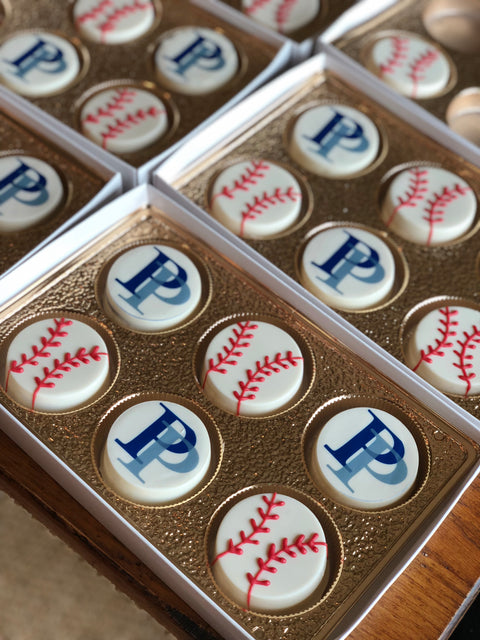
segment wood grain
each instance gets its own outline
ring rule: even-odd
[[[349,640],[437,640],[446,638],[456,625],[464,610],[479,589],[480,563],[480,479],[476,479],[455,508],[425,547],[372,610],[349,636]],[[0,431],[0,487],[30,512],[150,614],[180,640],[219,640],[220,636],[213,630],[178,596],[165,585],[124,546],[116,539]]]

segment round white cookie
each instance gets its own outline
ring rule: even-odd
[[[222,171],[218,176],[212,186],[210,206],[212,215],[234,233],[244,238],[261,238],[270,237],[289,228],[297,221],[302,209],[302,194],[300,185],[292,174],[278,165],[262,159],[239,162]]]
[[[475,195],[470,186],[456,174],[438,167],[418,166],[400,172],[391,183],[382,206],[381,216],[387,227],[402,237],[412,242],[430,246],[454,240],[460,237],[472,227],[476,216],[477,202]]]
[[[321,429],[314,448],[312,459],[312,469],[314,477],[320,486],[326,489],[335,500],[357,509],[372,510],[395,506],[410,495],[415,483],[419,467],[419,453],[414,437],[406,426],[397,418],[388,412],[377,408],[355,407],[340,412],[332,417]]]
[[[201,375],[201,382],[206,395],[216,404],[222,408],[237,415],[248,416],[265,416],[282,409],[294,398],[301,386],[304,374],[304,365],[302,352],[293,337],[278,327],[264,321],[240,320],[236,323],[229,325],[216,334],[208,346],[204,358]]]
[[[100,335],[95,329],[81,321],[65,318],[50,318],[32,323],[16,334],[8,347],[6,359],[6,369],[5,390],[10,397],[20,404],[33,410],[48,412],[57,412],[70,410],[86,404],[105,389],[109,382],[109,356],[106,344]]]
[[[216,535],[212,565],[213,574],[221,591],[242,608],[261,613],[277,613],[299,606],[314,593],[321,583],[327,566],[327,545],[323,529],[318,519],[311,510],[298,500],[282,494],[269,493],[250,496],[235,504],[226,514],[221,522]]]
[[[100,470],[105,483],[122,497],[141,504],[156,505],[178,500],[191,493],[203,480],[209,468],[211,459],[211,445],[209,433],[201,419],[191,410],[176,402],[151,400],[136,404],[126,409],[113,423],[109,431],[102,454]]]
[[[281,33],[288,34],[309,24],[319,13],[321,5],[319,0],[242,0],[242,9],[245,14],[266,26]]]
[[[445,305],[426,314],[414,328],[406,348],[406,360],[409,367],[442,392],[466,397],[480,394],[480,311],[467,307]]]
[[[4,40],[0,47],[0,79],[12,90],[22,95],[30,97],[38,97],[56,93],[62,91],[74,81],[79,73],[81,66],[79,56],[75,47],[65,38],[43,31],[15,33]]]
[[[109,269],[105,291],[107,304],[114,314],[125,324],[134,329],[151,332],[164,330],[178,325],[188,318],[196,309],[201,299],[202,285],[200,273],[191,259],[179,250],[167,245],[146,244],[130,249],[118,257]]]
[[[169,120],[166,108],[161,99],[151,92],[131,86],[120,86],[100,91],[92,96],[82,107],[80,116],[82,133],[101,147],[116,154],[131,153],[141,150],[155,142],[165,134],[169,127]]]
[[[145,34],[153,25],[155,18],[155,9],[152,0],[77,0],[74,6],[73,13],[75,25],[81,35],[93,41],[108,44],[117,44],[131,41]]]
[[[237,52],[231,41],[225,36],[219,32],[209,28],[184,26],[166,32],[161,38],[154,57],[157,75],[163,85],[173,91],[189,95],[197,95],[212,92],[229,82],[237,74],[239,67],[239,60]]]
[[[370,52],[368,65],[369,69],[401,94],[413,98],[429,98],[442,93],[449,83],[451,74],[450,65],[446,57],[434,43],[412,34],[399,33],[381,38],[375,42]]]
[[[387,300],[395,284],[395,261],[392,253],[386,243],[373,233],[360,228],[344,226],[327,227],[315,235],[308,241],[302,254],[301,262],[300,279],[304,287],[328,305],[341,310],[354,310],[367,309],[381,304]]]
[[[55,211],[64,198],[64,188],[61,178],[53,167],[42,160],[31,156],[0,156],[0,232],[11,232],[18,231],[39,223]]]
[[[380,145],[380,136],[377,128],[367,116],[354,108],[339,104],[323,104],[309,109],[298,117],[293,127],[289,144],[289,153],[301,166],[317,175],[334,178],[341,178],[353,175],[369,167],[377,157]]]

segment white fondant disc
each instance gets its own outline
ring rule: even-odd
[[[369,69],[401,94],[413,98],[428,98],[440,94],[450,82],[450,66],[448,60],[439,48],[433,43],[415,35],[400,33],[379,39],[373,46],[370,54]]]
[[[159,45],[155,53],[155,64],[158,77],[163,85],[173,91],[190,95],[197,95],[211,92],[224,85],[234,77],[239,68],[239,61],[237,52],[233,44],[227,37],[211,28],[193,27],[180,27],[167,32],[161,37]]]
[[[409,367],[442,392],[466,397],[480,393],[480,311],[466,307],[445,305],[426,314],[414,328],[406,349],[406,359]]]
[[[212,215],[229,229],[241,237],[252,238],[260,238],[269,237],[283,231],[293,225],[299,217],[302,206],[302,194],[300,185],[291,173],[276,164],[261,159],[237,163],[222,171],[215,181],[212,188],[211,207]]]
[[[93,41],[109,44],[116,44],[128,42],[141,36],[152,27],[155,17],[155,10],[152,0],[77,0],[74,6],[73,14],[75,24],[81,35]]]
[[[5,389],[8,395],[21,405],[37,411],[54,412],[70,410],[87,403],[104,390],[109,381],[109,356],[106,344],[98,332],[90,326],[80,321],[66,318],[50,318],[32,323],[18,333],[13,339],[8,348],[6,360],[6,372]]]
[[[143,331],[160,331],[180,324],[194,312],[201,298],[202,287],[201,278],[197,268],[190,258],[180,251],[169,245],[140,245],[127,251],[117,258],[110,268],[106,284],[106,296],[107,302],[115,315],[131,328]]]
[[[315,447],[313,458],[313,473],[320,485],[326,486],[333,498],[344,504],[359,509],[372,510],[395,506],[409,495],[417,478],[419,463],[419,453],[414,437],[406,426],[397,418],[384,410],[366,407],[355,407],[340,412],[331,418],[321,429]]]
[[[242,0],[242,9],[245,14],[266,26],[278,32],[288,34],[310,23],[318,14],[320,10],[320,0],[263,0],[260,2],[257,0]]]
[[[340,226],[325,229],[312,237],[305,247],[301,261],[301,283],[313,294],[330,306],[344,310],[355,310],[366,309],[383,303],[388,297],[395,283],[395,260],[388,246],[376,235],[368,231],[354,227]]]
[[[289,147],[290,154],[302,167],[320,176],[339,178],[350,176],[367,168],[374,162],[379,152],[380,138],[377,128],[366,115],[354,108],[339,104],[324,104],[309,109],[299,116],[293,127]]]
[[[277,326],[262,321],[240,320],[236,323],[228,326],[216,335],[207,347],[202,368],[201,381],[204,391],[211,401],[222,408],[237,415],[250,416],[265,416],[284,408],[295,396],[302,384],[304,373],[304,365],[302,352],[293,337]]]
[[[101,91],[97,93],[85,103],[81,111],[81,127],[82,133],[103,148],[116,154],[131,153],[142,149],[155,142],[167,132],[169,125],[168,115],[164,103],[154,94],[146,90],[139,89],[132,86],[122,86]]]
[[[15,33],[4,41],[0,46],[0,79],[12,90],[22,95],[30,97],[37,97],[56,93],[64,89],[74,81],[80,71],[80,61],[75,47],[65,38],[44,31]]]
[[[213,573],[220,589],[242,608],[265,613],[277,613],[302,604],[319,586],[325,573],[327,558],[327,548],[324,531],[317,517],[300,501],[282,494],[258,494],[245,498],[233,506],[227,513],[220,524],[215,539],[215,556],[212,562]],[[242,531],[246,539],[242,540]]]
[[[170,502],[181,498],[194,490],[204,478],[209,468],[211,457],[211,446],[209,433],[203,422],[194,412],[182,405],[174,402],[153,400],[135,404],[124,411],[114,422],[110,429],[102,455],[101,472],[105,483],[123,497],[138,503],[154,505]]]
[[[430,246],[454,240],[460,237],[470,229],[474,223],[477,207],[477,201],[474,193],[469,185],[454,173],[437,167],[417,166],[400,172],[391,183],[382,206],[381,217],[387,226],[400,236],[409,241]]]
[[[30,156],[5,156],[0,158],[0,232],[7,232],[18,231],[39,223],[53,212],[62,201],[64,194],[64,188],[61,178],[52,166],[37,158]]]

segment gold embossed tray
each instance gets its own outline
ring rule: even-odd
[[[20,325],[46,314],[80,316],[101,332],[114,355],[109,388],[102,395],[78,411],[47,414],[23,408],[0,389],[2,428],[118,537],[227,638],[323,639],[344,637],[425,542],[478,472],[480,436],[475,426],[439,395],[425,393],[429,407],[415,398],[416,387],[403,369],[375,348],[367,345],[333,314],[317,309],[243,251],[242,245],[225,237],[220,227],[204,216],[197,218],[151,186],[133,190],[100,210],[16,270],[15,279],[25,283],[22,292],[1,303],[0,348],[4,378],[6,344]],[[279,491],[304,501],[321,518],[330,545],[328,580],[301,609],[273,616],[248,612],[225,598],[216,585],[209,567],[212,529],[231,498],[252,490]],[[182,398],[207,418],[214,440],[212,464],[206,480],[190,497],[158,507],[141,506],[118,496],[103,483],[98,461],[103,442],[105,420],[128,400],[156,396]],[[366,402],[402,417],[416,439],[420,454],[419,473],[412,495],[393,509],[365,512],[343,506],[318,488],[308,468],[314,417],[333,413],[338,406],[354,406]],[[283,411],[264,418],[236,416],[221,409],[205,396],[198,381],[198,357],[205,334],[217,323],[232,317],[267,318],[296,335],[307,357],[306,380],[300,397]],[[190,251],[202,267],[203,301],[195,318],[176,329],[153,335],[129,330],[111,319],[103,295],[106,269],[111,259],[125,248],[154,240]]]
[[[478,309],[478,248],[480,173],[474,164],[445,147],[428,114],[410,121],[410,113],[399,108],[392,114],[392,102],[385,108],[365,76],[357,77],[355,67],[345,67],[342,59],[323,54],[300,65],[292,72],[288,72],[255,95],[247,106],[229,117],[230,129],[221,136],[210,130],[193,145],[183,149],[159,167],[157,176],[175,187],[197,208],[209,212],[212,182],[221,170],[234,162],[256,158],[275,161],[299,175],[307,195],[301,220],[289,230],[268,239],[245,239],[248,245],[300,285],[300,256],[307,239],[321,227],[344,223],[368,228],[391,245],[396,262],[396,279],[393,295],[383,304],[361,311],[337,311],[350,323],[401,362],[405,362],[404,353],[408,336],[408,315],[425,301],[433,298],[455,300],[461,298]],[[407,241],[387,228],[380,216],[382,200],[390,180],[395,173],[415,164],[442,167],[464,178],[471,186],[477,200],[477,212],[471,228],[459,240],[430,247]],[[380,131],[381,145],[375,161],[359,175],[345,179],[320,177],[300,167],[288,152],[288,138],[291,125],[297,115],[310,106],[334,102],[355,107],[368,116]],[[455,402],[479,418],[478,395],[466,397],[455,396]],[[310,300],[314,297],[305,291]]]

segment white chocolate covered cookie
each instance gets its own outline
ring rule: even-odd
[[[320,0],[242,0],[242,9],[245,14],[264,25],[274,30],[284,34],[288,34],[309,24],[319,13],[321,5]]]
[[[0,157],[0,232],[10,232],[19,231],[39,223],[55,211],[64,198],[64,189],[62,181],[56,170],[52,166],[36,157],[21,155],[13,155]]]
[[[81,35],[93,41],[108,44],[118,44],[128,42],[145,34],[153,25],[155,18],[155,9],[152,0],[76,0],[73,10],[73,14],[75,25]]]
[[[419,467],[419,452],[414,438],[410,431],[397,417],[382,409],[366,407],[351,408],[341,411],[328,420],[319,433],[312,456],[313,462],[312,468],[313,474],[320,487],[327,491],[335,500],[352,507],[364,510],[373,510],[395,506],[409,496],[415,484]]]
[[[475,195],[471,188],[463,179],[451,172],[441,168],[420,165],[400,172],[391,182],[382,206],[381,216],[386,226],[405,239],[416,243],[430,246],[454,240],[466,233],[472,226],[476,217],[477,203]]]
[[[150,91],[127,85],[100,91],[87,100],[81,110],[80,116],[82,133],[103,148],[116,154],[131,153],[138,151],[155,142],[165,134],[169,127],[169,120],[165,105],[160,98]]]
[[[291,173],[274,163],[261,159],[234,163],[221,172],[213,183],[211,193],[210,208],[213,216],[233,232],[242,237],[249,238],[259,238],[270,237],[291,227],[298,219],[302,206],[302,194],[300,185]]]
[[[212,92],[229,82],[236,74],[239,68],[239,61],[237,52],[233,44],[227,37],[216,30],[202,27],[184,26],[166,32],[161,38],[154,57],[157,75],[162,85],[173,91],[189,95],[197,95]]]
[[[309,240],[302,254],[300,280],[304,287],[328,305],[341,310],[357,310],[366,309],[385,303],[395,284],[395,260],[390,248],[379,236],[369,231],[355,227],[341,226],[332,226],[320,231]]]
[[[267,322],[251,320],[240,320],[219,331],[210,342],[205,353],[201,374],[201,384],[207,396],[216,404],[222,408],[237,415],[250,416],[265,416],[281,410],[294,398],[301,387],[304,375],[304,359],[299,346],[293,338],[284,330]]]
[[[106,344],[100,334],[91,326],[77,319],[62,318],[50,318],[33,322],[16,334],[9,345],[6,358],[5,390],[10,397],[23,406],[37,411],[52,412],[67,411],[84,405],[104,391],[109,382],[110,360]]]
[[[265,613],[279,613],[294,607],[298,607],[317,590],[325,574],[327,563],[327,544],[322,526],[313,512],[297,499],[277,493],[255,494],[243,499],[230,508],[221,522],[216,535],[212,568],[215,579],[223,593],[244,609]]]
[[[293,159],[306,169],[320,176],[339,178],[350,176],[366,169],[376,160],[379,151],[380,139],[378,129],[366,115],[354,108],[340,104],[323,104],[308,109],[298,117],[294,124],[289,141],[289,152]]]
[[[105,483],[122,497],[141,504],[158,505],[181,499],[195,490],[204,478],[209,468],[211,459],[211,445],[209,433],[203,422],[193,411],[179,403],[168,401],[150,400],[135,404],[124,410],[113,423],[109,431],[102,455],[101,464],[101,473]]]
[[[442,392],[466,397],[480,394],[480,311],[467,307],[447,304],[427,313],[413,329],[410,339],[406,347],[406,359],[408,366]]]
[[[65,38],[45,31],[17,32],[6,38],[0,46],[0,78],[11,90],[24,96],[37,97],[58,93],[68,87],[76,78],[80,71],[81,66],[79,56],[75,47]]]

